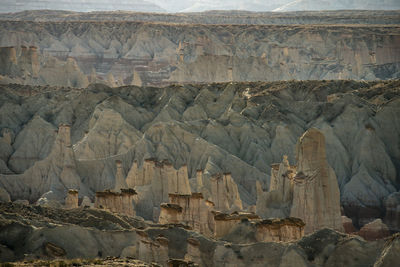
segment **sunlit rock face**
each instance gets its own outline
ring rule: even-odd
[[[306,131],[300,138],[296,146],[296,150],[297,166],[290,166],[286,155],[284,156],[282,164],[272,166],[270,188],[269,192],[263,192],[259,188],[257,204],[257,213],[265,217],[273,216],[283,218],[288,216],[300,218],[305,222],[305,233],[310,233],[316,230],[327,227],[341,231],[343,231],[343,226],[340,208],[340,193],[336,176],[334,171],[329,165],[326,158],[326,147],[325,138],[322,132],[313,128]]]
[[[310,233],[316,230],[327,227],[341,231],[343,231],[340,209],[340,193],[335,173],[326,160],[326,149],[325,138],[322,132],[312,128],[304,133],[297,145],[297,159],[296,176],[294,177],[293,198],[293,202],[290,213],[292,217],[297,217],[303,219],[305,223],[305,233]]]
[[[165,203],[161,204],[161,210],[159,219],[159,223],[164,224],[183,224],[189,226],[194,230],[207,236],[213,236],[215,225],[214,216],[212,212],[214,207],[213,203],[203,199],[202,193],[193,193],[190,195],[169,194],[169,203]]]
[[[108,191],[96,192],[95,202],[94,203],[94,207],[100,209],[104,209],[111,212],[124,214],[133,216],[135,215],[134,202],[134,196],[137,193],[132,189],[121,189],[121,192]]]
[[[65,208],[69,209],[78,208],[79,206],[78,192],[79,191],[70,189],[67,194],[67,196],[65,200]]]

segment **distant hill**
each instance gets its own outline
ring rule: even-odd
[[[47,9],[56,10],[79,11],[83,12],[96,11],[128,10],[131,11],[156,12],[167,12],[157,5],[147,1],[141,0],[120,0],[118,1],[112,0],[45,0],[1,0],[0,13],[17,12],[28,10],[38,10]]]
[[[387,10],[400,9],[400,1],[396,0],[296,0],[288,3],[272,11],[294,11],[317,10],[343,10],[347,9],[370,10]]]

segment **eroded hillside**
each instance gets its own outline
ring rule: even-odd
[[[399,233],[384,240],[367,242],[358,237],[344,234],[328,229],[323,229],[292,243],[280,242],[264,242],[247,244],[211,239],[187,229],[180,225],[173,227],[166,225],[157,225],[104,211],[88,209],[72,210],[26,206],[14,204],[0,204],[0,261],[25,260],[12,266],[38,266],[49,265],[48,259],[59,259],[51,264],[66,266],[122,266],[154,266],[154,262],[167,267],[167,262],[174,266],[221,266],[229,264],[236,266],[262,266],[266,265],[288,267],[293,265],[304,267],[312,265],[325,266],[349,265],[394,266],[398,259],[398,251],[400,247]],[[59,258],[79,258],[84,259],[103,258],[108,256],[117,257],[130,257],[126,259],[119,259],[67,261]],[[244,222],[245,227],[250,223]],[[145,262],[133,260],[138,259]]]
[[[113,88],[98,84],[82,89],[2,85],[0,93],[1,162],[0,186],[7,190],[13,200],[27,199],[33,202],[50,190],[63,193],[64,182],[82,184],[80,193],[92,197],[96,191],[115,188],[115,160],[121,160],[123,173],[128,174],[136,161],[141,166],[146,159],[168,160],[177,169],[187,164],[187,174],[192,184],[196,177],[197,170],[203,170],[203,178],[206,182],[215,174],[229,172],[237,185],[241,200],[245,208],[256,203],[256,181],[266,190],[269,183],[272,163],[281,162],[283,155],[287,155],[291,164],[295,163],[295,145],[299,137],[309,128],[318,128],[325,135],[328,164],[335,170],[341,194],[341,203],[347,216],[351,218],[356,226],[361,226],[375,218],[384,218],[392,230],[398,230],[397,216],[400,164],[399,136],[400,126],[399,115],[399,82],[308,81],[303,82],[239,83],[225,83],[204,85],[174,85],[163,88],[129,86]],[[71,133],[63,131],[65,124],[71,125]],[[149,216],[139,211],[138,215]],[[61,125],[57,135],[56,130]]]
[[[0,21],[0,40],[2,64],[13,67],[0,70],[1,83],[10,83],[86,87],[87,83],[101,82],[110,86],[129,85],[142,85],[157,86],[175,83],[199,83],[237,81],[253,81],[342,79],[369,80],[399,78],[400,46],[400,28],[396,25],[236,25],[210,25],[131,22],[90,22],[84,21],[52,22]],[[20,56],[21,46],[36,48],[38,72],[34,73],[22,63],[31,60]],[[75,73],[79,73],[79,78],[70,79]]]

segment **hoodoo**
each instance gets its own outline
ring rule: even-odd
[[[326,157],[325,138],[322,132],[312,127],[302,135],[297,143],[296,150],[297,166],[290,166],[287,158],[285,155],[281,164],[273,164],[271,170],[271,179],[269,192],[259,192],[257,203],[257,213],[264,217],[273,217],[284,218],[289,216],[302,219],[305,224],[305,233],[310,233],[326,227],[341,231],[343,231],[342,219],[340,209],[340,193],[335,173],[328,163]]]

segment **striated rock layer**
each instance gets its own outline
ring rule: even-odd
[[[8,71],[2,79],[2,83],[48,84],[63,86],[86,87],[89,81],[93,83],[101,82],[112,87],[131,84],[159,86],[174,83],[203,83],[235,81],[310,80],[339,79],[369,80],[399,78],[400,55],[399,50],[399,28],[396,24],[387,26],[369,25],[239,25],[178,24],[129,21],[105,22],[90,21],[46,22],[18,21],[0,21],[0,47],[5,47],[0,52],[0,56]],[[36,72],[32,72],[30,52],[22,72],[13,69],[15,59],[14,54],[8,47],[18,48],[22,46],[28,47],[34,46]]]

